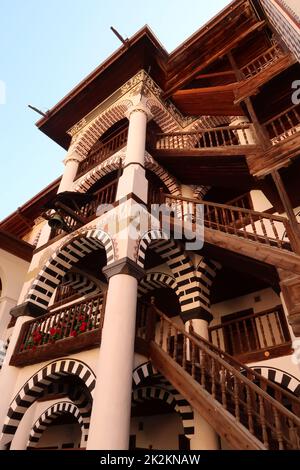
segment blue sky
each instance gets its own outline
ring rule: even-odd
[[[1,0],[0,12],[0,141],[1,165],[0,220],[15,210],[61,174],[63,170],[62,161],[66,152],[36,128],[35,123],[40,117],[26,106],[30,104],[44,111],[52,107],[80,81],[120,46],[120,42],[109,29],[112,25],[125,37],[130,37],[147,22],[169,53],[196,30],[228,4],[229,0],[153,0],[146,3],[144,0],[18,0]],[[5,85],[5,102],[1,94],[3,84]]]

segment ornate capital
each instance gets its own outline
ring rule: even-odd
[[[68,153],[66,157],[63,161],[63,162],[66,166],[69,162],[74,161],[80,163],[82,159],[75,151]]]
[[[146,115],[147,121],[150,121],[153,117],[153,116],[150,111],[142,101],[140,101],[140,102],[133,106],[129,108],[126,114],[126,116],[129,120],[132,114],[138,112],[143,113]]]
[[[37,305],[29,301],[23,303],[16,306],[10,310],[10,314],[11,316],[16,318],[20,316],[29,316],[35,318],[39,317],[45,314],[46,310],[45,310]]]
[[[181,317],[184,323],[194,319],[198,319],[203,320],[209,323],[213,320],[213,315],[201,306],[199,306],[187,311],[181,313]]]
[[[120,274],[126,274],[136,278],[138,281],[145,276],[145,270],[138,266],[134,261],[127,257],[120,260],[118,260],[104,267],[102,270],[108,280],[113,276]]]

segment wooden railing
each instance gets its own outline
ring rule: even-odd
[[[204,128],[196,131],[188,132],[178,132],[158,134],[156,137],[155,148],[161,150],[178,149],[176,150],[185,149],[194,149],[222,147],[229,147],[241,145],[241,140],[244,145],[251,145],[252,143],[249,138],[248,130],[251,128],[251,124],[242,124],[237,126],[227,126],[212,128]]]
[[[209,327],[209,341],[231,355],[246,359],[251,357],[250,353],[262,351],[268,352],[266,358],[274,348],[286,345],[290,346],[291,339],[284,313],[280,305],[275,308],[246,316],[235,320],[229,321],[213,326]]]
[[[273,145],[274,145],[281,141],[286,139],[296,133],[300,131],[300,105],[293,105],[291,107],[264,123],[264,127],[268,133]]]
[[[245,78],[247,79],[256,75],[262,71],[269,67],[279,60],[284,54],[284,52],[278,44],[276,44],[242,67],[241,70]]]
[[[298,248],[297,242],[288,219],[272,214],[264,213],[228,205],[192,199],[161,193],[161,203],[165,203],[175,215],[180,219],[186,218],[188,213],[189,220],[199,224],[204,223],[205,227],[241,237],[247,240],[291,251],[297,252]],[[203,205],[203,215],[199,209],[199,205]],[[286,237],[282,238],[283,233],[286,233]]]
[[[55,357],[90,346],[95,340],[100,341],[99,332],[101,335],[104,313],[102,308],[103,300],[103,294],[98,295],[60,308],[56,310],[51,311],[40,317],[25,323],[22,328],[11,362],[14,365],[23,365],[36,362],[40,362],[45,358]]]
[[[152,305],[149,310],[143,330],[141,320],[138,326],[138,334],[142,334],[142,338],[149,342],[154,342],[160,349],[166,353],[208,393],[212,399],[221,404],[234,418],[236,422],[241,424],[268,449],[278,450],[299,449],[300,441],[300,420],[297,416],[300,409],[300,400],[288,392],[239,362],[193,332],[188,333],[185,329],[172,322],[168,317]],[[287,408],[281,404],[286,402]]]
[[[247,192],[231,200],[226,202],[226,205],[231,206],[239,207],[240,208],[249,209],[253,210],[253,204],[250,192]]]
[[[128,127],[127,127],[116,134],[100,142],[79,165],[76,177],[76,179],[97,165],[105,160],[112,155],[117,151],[126,145],[128,132]]]
[[[63,301],[77,294],[76,293],[76,292],[70,285],[66,284],[63,284],[59,285],[56,291],[56,293],[54,303],[62,302]]]
[[[93,199],[87,203],[78,210],[74,212],[80,216],[84,223],[81,223],[77,221],[69,215],[66,215],[64,218],[66,225],[68,226],[69,232],[71,232],[79,228],[83,225],[101,214],[104,208],[104,205],[112,204],[115,202],[118,182],[118,179],[116,179],[111,182],[105,186],[101,188],[93,194]],[[62,228],[55,228],[51,230],[50,240],[59,235],[65,234],[65,230]]]

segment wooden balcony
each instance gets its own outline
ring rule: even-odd
[[[273,169],[289,165],[292,158],[297,157],[300,151],[300,105],[293,105],[263,124],[266,132],[269,136],[271,144],[269,148],[264,152],[256,155],[251,155],[247,156],[247,160],[251,174],[257,177],[261,177],[269,173]]]
[[[65,235],[66,233],[70,233],[79,228],[100,215],[104,205],[112,204],[115,202],[118,182],[118,179],[116,179],[111,182],[105,186],[101,188],[92,195],[92,199],[81,207],[76,210],[73,215],[69,214],[62,213],[65,223],[68,228],[68,232],[63,228],[56,228],[51,230],[50,239],[51,240],[56,237],[61,235]]]
[[[251,96],[257,93],[260,87],[295,63],[295,60],[291,54],[284,51],[279,44],[276,44],[271,47],[246,64],[240,69],[241,75],[241,81],[236,84],[235,97],[235,104],[239,103],[246,98]]]
[[[236,126],[225,126],[213,128],[204,128],[196,131],[184,132],[178,132],[157,134],[154,142],[152,142],[152,150],[160,155],[175,156],[181,155],[190,156],[205,156],[242,155],[246,153],[252,152],[258,147],[250,141],[248,131],[252,129],[252,124],[243,124]]]
[[[222,350],[244,362],[248,362],[267,359],[277,357],[291,353],[291,339],[284,313],[281,306],[272,309],[249,315],[244,316],[238,319],[222,323],[209,328],[209,341]]]
[[[126,128],[102,141],[97,143],[93,148],[85,160],[81,161],[79,165],[77,174],[76,179],[78,178],[96,166],[101,163],[112,155],[125,146],[127,141],[128,127]]]
[[[10,364],[16,366],[24,366],[68,355],[85,349],[89,349],[100,344],[102,328],[104,318],[103,303],[103,295],[99,295],[48,312],[44,315],[36,319],[26,322],[21,329],[20,336],[13,355]]]

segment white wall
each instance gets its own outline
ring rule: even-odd
[[[131,419],[130,435],[136,435],[136,447],[149,449],[151,445],[153,449],[162,450],[175,450],[179,449],[178,438],[179,435],[184,433],[183,430],[182,421],[178,413],[174,412],[169,414],[140,417],[135,417]],[[143,430],[139,432],[139,423],[143,423]]]

